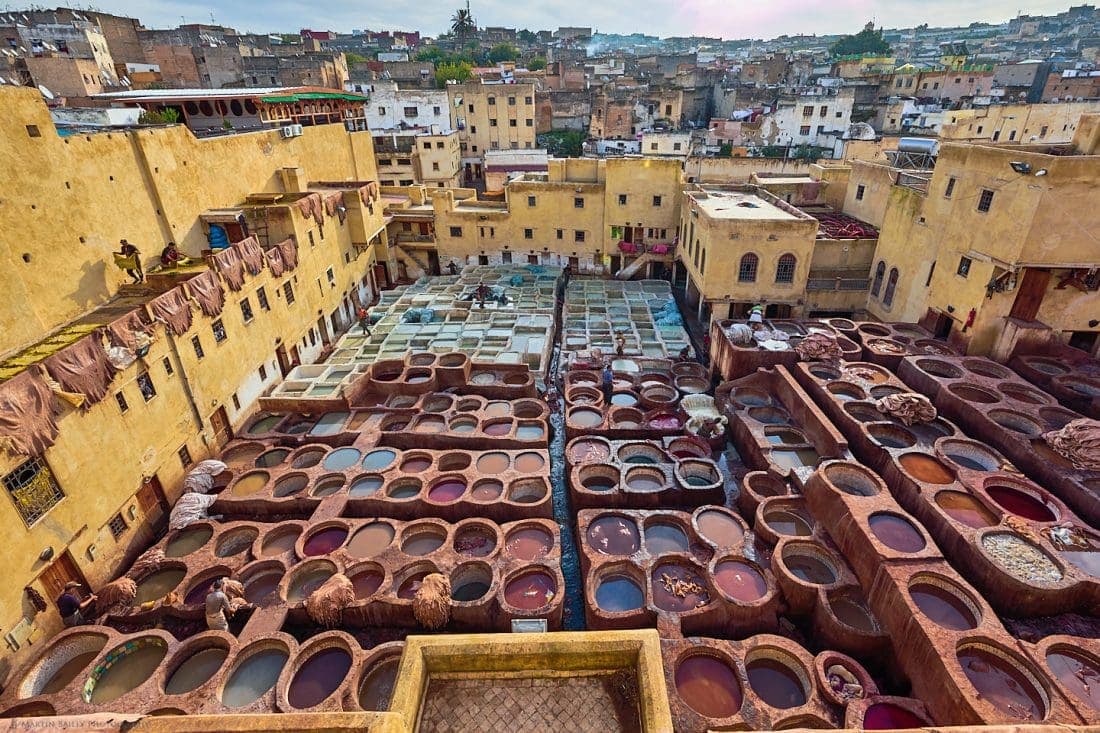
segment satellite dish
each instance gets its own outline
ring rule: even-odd
[[[55,95],[47,88],[43,85],[38,85],[38,89],[43,96],[47,99],[54,99]]]

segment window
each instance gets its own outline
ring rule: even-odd
[[[414,118],[418,116],[418,108],[415,106],[406,106],[403,110],[404,117],[409,118]]]
[[[817,134],[822,135],[820,134],[824,134],[825,130],[825,126],[823,125],[818,125],[816,129]]]
[[[652,205],[655,207],[660,207],[662,204],[662,196],[658,195],[652,196]]]
[[[283,288],[285,298],[288,305],[293,304],[295,300],[294,291],[293,292],[292,282],[288,280],[284,285]]]
[[[877,265],[871,289],[871,295],[877,297],[880,293],[883,280],[885,276],[885,265],[884,261],[880,261]]]
[[[508,96],[508,104],[514,106],[516,103],[516,99],[514,96],[510,96],[509,98]]]
[[[574,208],[580,209],[584,209],[584,199],[580,197],[574,197]]]
[[[658,149],[658,143],[651,143],[651,151],[657,151]]]
[[[137,375],[136,382],[138,387],[145,401],[148,402],[156,396],[156,391],[155,386],[148,372]]]
[[[496,101],[495,97],[488,97],[488,104],[491,105],[495,105]]]
[[[502,254],[502,264],[512,264],[512,253],[509,251],[504,251]]]
[[[564,230],[562,229],[557,229],[556,232],[556,239],[561,240],[564,238]]]
[[[426,150],[431,150],[431,143],[429,142],[424,142],[422,147]]]
[[[178,449],[177,454],[183,468],[186,469],[190,467],[192,463],[192,458],[187,445],[184,445]]]
[[[706,256],[706,250],[703,250],[701,254],[701,259],[699,269],[700,267],[700,274],[705,274]]]
[[[436,149],[444,149],[445,146],[443,141],[437,141],[436,144]]]
[[[812,117],[814,109],[813,105],[807,105],[803,107],[802,116],[805,117]]]
[[[527,198],[527,205],[530,207],[536,207],[536,196],[530,195]]]
[[[957,274],[965,278],[967,277],[972,264],[972,260],[965,256],[961,256],[957,270]]]
[[[310,346],[316,346],[316,335],[314,329],[310,328],[308,332],[308,338]]]
[[[574,241],[577,242],[585,242],[585,232],[581,230],[575,230],[575,234]]]
[[[534,126],[533,125],[533,120],[529,118],[525,120],[525,126],[530,127]]]
[[[528,96],[527,95],[524,99],[524,103],[528,105],[532,104],[533,102],[532,97]]]
[[[435,171],[439,171],[440,169],[440,164],[437,162],[433,162],[432,165],[432,170]]]
[[[41,133],[37,125],[26,125],[26,131],[30,137],[41,137]]]
[[[211,324],[212,331],[216,343],[220,343],[225,341],[227,337],[223,322],[220,318]]]
[[[441,107],[437,106],[433,106],[433,116],[437,116],[441,115]],[[439,143],[438,146],[442,148],[442,143]]]
[[[174,373],[174,369],[172,365],[171,361],[169,357],[164,357],[162,361],[163,366],[165,370],[167,376],[172,376]]]
[[[192,336],[191,342],[197,358],[201,360],[204,356],[204,351],[199,336]]]
[[[239,411],[241,408],[240,400],[237,394],[233,393],[231,397],[232,402],[234,409]]]
[[[951,198],[956,181],[956,177],[950,177],[946,185],[944,192],[944,198]]]
[[[517,120],[513,119],[509,120],[509,126],[512,127],[516,127],[517,125]]]
[[[270,310],[270,307],[265,289],[263,287],[259,287],[256,292],[258,302],[261,309],[266,311]]]
[[[855,196],[856,200],[863,200],[865,192],[865,186],[861,184],[857,186],[857,187]]]
[[[892,304],[899,276],[899,272],[897,268],[891,268],[882,300],[884,307],[889,308]]]
[[[496,127],[497,125],[497,119],[494,118],[489,120],[490,127]]]
[[[800,135],[806,136],[810,134],[811,128],[809,125],[804,125],[800,127]]]
[[[254,317],[253,311],[249,300],[246,298],[239,302],[245,324],[252,321]]]
[[[468,111],[471,113],[475,112],[474,111],[474,106],[473,104],[469,104],[468,107]]]
[[[386,108],[382,106],[381,106],[379,107],[378,108],[378,113],[381,117],[382,116],[386,115]]]
[[[119,539],[125,532],[127,528],[127,524],[119,512],[110,519],[107,525],[114,539]]]
[[[819,109],[819,116],[822,117],[826,117],[827,115],[828,109],[827,105],[822,105]]]
[[[618,194],[618,205],[623,206],[627,204],[627,200],[628,198],[626,194]]]
[[[449,226],[449,235],[452,237],[462,237],[462,228],[459,226]]]
[[[757,273],[758,261],[758,257],[754,254],[748,253],[743,255],[740,261],[738,279],[739,282],[755,282]]]
[[[330,285],[331,286],[335,286],[336,282],[335,277],[334,270],[331,266],[326,272],[327,279]]]
[[[65,496],[55,481],[49,468],[39,458],[32,458],[4,476],[3,483],[24,522],[29,526],[42,517]]]
[[[980,212],[989,212],[994,195],[994,191],[987,189],[983,189],[978,202],[977,209]]]
[[[524,228],[524,238],[528,240],[533,239],[533,229],[529,228]]]
[[[311,248],[315,246],[315,239],[314,234],[312,230],[307,232],[309,243]]]
[[[125,413],[127,412],[129,408],[128,403],[123,393],[121,391],[115,393],[115,398],[120,410],[120,412]]]
[[[926,288],[929,287],[931,281],[935,270],[936,265],[936,261],[932,261],[929,270],[926,280],[925,285]]]
[[[673,151],[677,151],[681,150],[682,144],[678,142],[674,142],[676,143],[673,143]]]
[[[266,381],[268,375],[267,371],[266,364],[261,364],[258,371],[260,380],[262,381]]]
[[[785,254],[780,257],[778,261],[775,279],[776,283],[793,283],[796,267],[796,257],[792,254]]]

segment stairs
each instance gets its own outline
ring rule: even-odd
[[[661,256],[646,252],[639,256],[628,265],[617,272],[615,278],[621,280],[630,280],[640,271],[644,269],[650,262],[655,262],[660,261],[668,255]]]
[[[405,258],[422,270],[423,274],[430,273],[430,265],[425,259],[420,256],[422,253],[407,247],[402,242],[397,242],[397,248]]]

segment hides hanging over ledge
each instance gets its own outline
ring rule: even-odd
[[[58,428],[55,420],[56,406],[54,395],[44,379],[40,366],[35,365],[0,385],[0,447],[10,453],[29,457],[40,455],[48,448],[53,445],[58,433]]]
[[[139,333],[149,338],[152,334],[152,326],[144,320],[143,313],[140,309],[136,309],[116,320],[107,326],[107,333],[110,343],[114,346],[120,346],[135,352],[140,344]]]
[[[296,202],[299,209],[304,217],[312,217],[318,224],[322,224],[324,219],[324,206],[319,193],[311,193]]]
[[[378,182],[372,181],[358,188],[360,198],[363,204],[367,204],[370,202],[377,201],[380,197],[380,188]]]
[[[176,287],[166,292],[149,302],[149,307],[155,318],[165,323],[167,328],[176,336],[181,336],[190,328],[193,318],[190,304],[181,287]]]
[[[1100,471],[1100,421],[1084,418],[1080,418],[1070,422],[1059,430],[1045,433],[1042,437],[1051,448],[1069,461],[1079,470]]]
[[[259,274],[263,266],[264,256],[263,250],[255,237],[250,236],[233,245],[233,249],[238,250],[242,261],[250,275],[255,276]]]
[[[244,282],[244,263],[239,250],[234,247],[229,247],[213,256],[213,262],[218,272],[232,291],[236,292],[242,289]]]
[[[209,317],[215,317],[221,313],[225,302],[225,293],[213,271],[208,270],[186,282],[186,287],[191,296],[198,304],[203,314]]]
[[[290,237],[276,245],[280,253],[285,270],[292,270],[296,268],[298,264],[298,254],[297,243],[294,237]]]
[[[343,202],[343,190],[337,190],[324,195],[323,200],[326,214],[330,217],[335,216]]]
[[[103,399],[107,395],[116,369],[110,362],[103,346],[103,331],[99,329],[44,360],[43,365],[46,371],[61,387],[66,392],[85,396],[83,407],[86,410]]]
[[[287,270],[282,258],[281,250],[277,246],[271,248],[266,251],[265,256],[269,269],[274,277],[279,277]]]

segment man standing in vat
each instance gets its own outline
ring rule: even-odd
[[[368,313],[365,308],[360,307],[357,312],[358,324],[365,335],[370,337],[369,325],[370,321]]]
[[[223,589],[223,579],[219,578],[214,581],[205,600],[205,616],[208,629],[215,630],[228,631],[228,617],[232,612],[229,600]]]
[[[75,581],[70,581],[64,586],[63,593],[57,598],[56,603],[63,622],[66,627],[78,626],[90,623],[83,617],[83,612],[96,601],[96,596],[92,594],[82,601],[76,592],[82,585]]]
[[[601,390],[603,394],[605,405],[610,406],[613,392],[614,375],[609,361],[604,367],[601,377]]]

